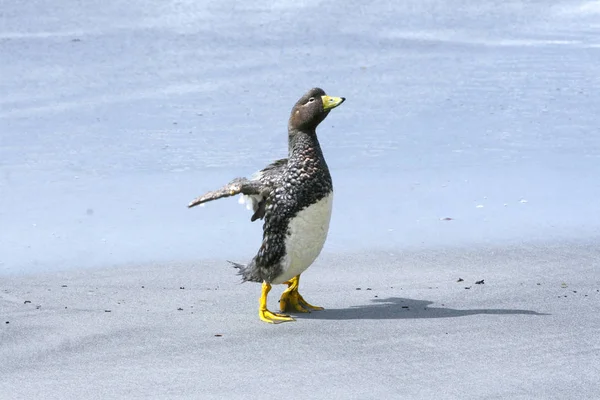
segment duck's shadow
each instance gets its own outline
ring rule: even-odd
[[[351,307],[340,309],[326,309],[323,311],[316,311],[309,314],[296,315],[301,318],[330,320],[383,319],[406,319],[429,318],[450,318],[481,314],[498,315],[533,315],[537,316],[548,315],[529,310],[513,309],[455,309],[444,307],[428,307],[434,302],[423,300],[419,300],[404,298],[391,297],[382,299],[374,299],[372,304]]]

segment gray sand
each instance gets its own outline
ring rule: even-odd
[[[304,275],[301,291],[307,299],[327,310],[299,316],[297,321],[278,325],[263,324],[257,317],[258,284],[239,284],[233,270],[224,261],[75,271],[33,276],[14,276],[3,279],[0,287],[1,335],[0,397],[8,399],[203,398],[280,398],[290,391],[298,398],[423,398],[584,399],[600,396],[600,305],[600,250],[594,245],[567,243],[554,245],[536,244],[507,247],[364,254],[325,255]],[[281,285],[272,291],[270,306],[275,309]]]

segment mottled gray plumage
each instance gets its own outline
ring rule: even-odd
[[[190,203],[189,207],[209,201],[238,194],[252,196],[254,213],[251,220],[264,219],[262,244],[256,256],[246,265],[234,263],[244,281],[271,282],[282,274],[282,262],[286,253],[285,241],[289,233],[288,228],[291,220],[302,210],[329,195],[333,190],[332,180],[316,134],[316,127],[328,116],[329,110],[325,110],[321,98],[325,93],[321,88],[314,88],[305,94],[296,104],[292,110],[288,125],[289,157],[274,162],[256,174],[254,178],[237,178],[218,190],[209,192]]]

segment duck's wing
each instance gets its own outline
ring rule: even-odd
[[[188,204],[188,208],[190,208],[204,203],[222,198],[240,194],[240,193],[245,195],[254,196],[252,195],[262,196],[264,191],[269,189],[258,181],[249,180],[246,178],[236,178],[226,185],[219,189],[212,191],[210,191],[195,199]]]
[[[275,161],[253,175],[252,180],[257,180],[267,185],[275,186],[280,179],[286,166],[288,162],[287,158],[281,159]]]
[[[266,167],[254,174],[250,180],[252,182],[258,182],[260,186],[266,189],[259,195],[249,195],[244,193],[239,203],[245,203],[248,209],[252,210],[254,213],[251,218],[252,222],[258,219],[263,219],[265,214],[265,209],[270,193],[278,186],[289,159],[279,159],[270,164]]]
[[[277,185],[287,163],[287,159],[280,159],[270,164],[266,167],[255,174],[250,179],[244,178],[236,178],[226,185],[219,189],[205,193],[188,204],[189,208],[211,201],[240,194],[244,195],[242,199],[254,213],[251,219],[253,221],[264,217],[266,203],[269,195]]]

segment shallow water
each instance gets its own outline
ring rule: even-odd
[[[326,251],[339,252],[358,249],[450,246],[511,241],[596,238],[599,233],[600,154],[599,105],[600,8],[597,2],[506,2],[501,5],[476,2],[408,1],[399,6],[386,2],[283,2],[268,6],[184,1],[162,2],[105,2],[101,7],[72,1],[32,1],[25,4],[4,4],[0,32],[0,90],[5,94],[0,101],[0,272],[18,272],[152,261],[232,258],[241,261],[250,258],[260,242],[261,225],[249,223],[250,214],[231,199],[188,211],[185,206],[190,199],[237,176],[246,175],[287,154],[285,125],[291,105],[311,86],[348,98],[319,128],[320,139],[334,179],[336,194],[332,224]]]

